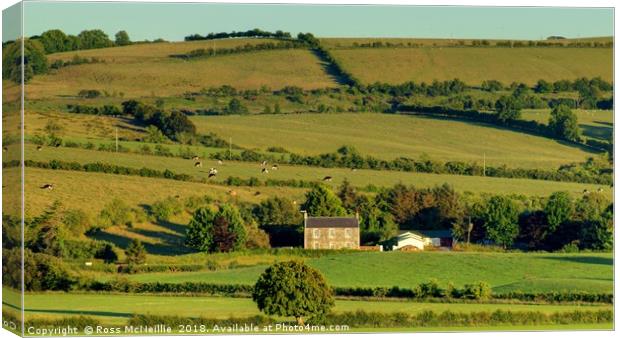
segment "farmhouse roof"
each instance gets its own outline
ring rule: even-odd
[[[450,230],[405,230],[403,231],[399,231],[398,236],[398,237],[406,235],[407,233],[414,234],[415,234],[422,237],[429,238],[452,238],[452,234]]]
[[[305,225],[308,228],[359,228],[359,223],[357,218],[353,217],[307,217]]]

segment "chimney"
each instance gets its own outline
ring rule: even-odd
[[[301,210],[301,214],[302,212],[304,216],[304,228],[306,228],[308,216],[307,213],[307,211],[303,210]]]

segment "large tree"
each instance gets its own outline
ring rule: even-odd
[[[255,284],[252,296],[259,309],[269,315],[288,316],[295,317],[299,325],[303,325],[305,317],[320,317],[328,313],[334,305],[333,292],[320,272],[298,261],[278,262],[266,269]]]
[[[191,247],[201,251],[212,252],[239,250],[243,248],[247,239],[247,232],[245,228],[244,222],[237,208],[229,204],[223,204],[216,210],[209,207],[203,207],[196,210],[193,215],[188,226],[186,244]]]
[[[113,46],[113,42],[109,39],[108,35],[98,28],[93,30],[85,30],[79,33],[78,37],[80,40],[80,45],[81,49],[85,49],[102,48],[109,47]]]
[[[580,138],[580,133],[577,116],[571,110],[567,105],[560,105],[555,107],[551,113],[548,125],[550,129],[556,137],[572,141],[578,141]]]
[[[40,42],[36,40],[27,39],[23,41],[23,49],[24,47],[23,58],[24,71],[23,78],[24,82],[28,82],[33,76],[47,72],[48,68],[48,63],[43,46]],[[20,83],[22,82],[22,40],[18,40],[3,48],[3,64],[2,75],[3,79],[8,79]]]
[[[573,211],[573,202],[571,196],[566,192],[554,192],[549,198],[545,206],[544,211],[546,215],[547,221],[549,225],[549,231],[552,232],[556,230],[560,224],[570,219],[572,215]]]
[[[127,32],[123,30],[121,30],[115,34],[115,44],[119,46],[122,46],[129,45],[132,43]]]
[[[519,119],[521,115],[520,106],[516,97],[512,96],[502,96],[496,101],[495,106],[497,113],[497,118],[500,122],[505,123],[511,120],[515,120]]]
[[[518,218],[519,212],[517,207],[511,199],[505,196],[498,195],[490,198],[486,204],[482,216],[487,238],[492,241],[505,247],[511,245],[518,234],[519,229],[518,224]]]
[[[42,33],[39,40],[40,40],[47,54],[61,52],[69,50],[67,44],[67,35],[62,31],[58,29],[53,29]]]
[[[141,264],[145,263],[146,259],[146,250],[144,246],[140,240],[134,239],[129,244],[125,251],[126,259],[127,264]]]
[[[346,212],[342,205],[341,201],[335,193],[327,187],[323,185],[318,185],[306,193],[306,201],[303,206],[304,210],[311,216],[344,216]]]

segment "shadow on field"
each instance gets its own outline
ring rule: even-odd
[[[319,63],[323,70],[332,80],[336,82],[340,85],[348,85],[349,83],[345,77],[341,76],[339,72],[333,64],[324,59],[320,53],[313,49],[309,49],[320,61]]]
[[[42,309],[25,309],[25,312],[40,313],[68,314],[75,315],[87,315],[100,316],[117,317],[131,318],[134,315],[131,313],[114,312],[104,311],[94,311],[66,310]]]
[[[142,236],[157,238],[163,241],[165,243],[155,243],[157,244],[143,242],[144,247],[149,254],[152,254],[168,256],[190,253],[195,251],[183,245],[183,238],[180,236],[145,230],[143,229],[127,229],[134,233],[144,235]],[[122,249],[126,248],[133,239],[127,237],[114,234],[103,231],[88,236],[94,239],[106,241],[110,242]]]
[[[547,259],[565,261],[588,264],[607,265],[613,266],[613,258],[600,257],[578,256],[568,256],[564,257],[560,256],[544,256],[543,258]]]
[[[583,131],[583,135],[588,137],[600,139],[605,141],[611,139],[613,132],[613,127],[603,126],[586,125],[580,124],[579,126]]]
[[[480,122],[464,118],[452,117],[433,116],[424,114],[420,114],[413,112],[401,112],[398,114],[406,116],[413,116],[419,118],[424,118],[432,120],[445,121],[458,121],[477,126],[494,129],[507,131],[511,131],[544,138],[555,141],[557,143],[569,147],[576,148],[588,153],[593,154],[598,154],[598,152],[584,145],[565,141],[552,138],[541,135],[527,130],[496,125],[496,124]]]

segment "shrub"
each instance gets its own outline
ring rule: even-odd
[[[170,219],[170,217],[180,214],[183,210],[183,205],[181,201],[177,198],[172,197],[168,197],[161,201],[156,202],[152,205],[150,210],[152,215],[158,220],[162,220],[166,221]]]
[[[146,251],[144,246],[141,241],[134,238],[128,246],[125,251],[126,260],[127,264],[131,265],[136,264],[141,264],[145,263],[146,259]]]
[[[112,226],[118,226],[122,225],[131,226],[133,219],[133,214],[131,208],[123,201],[117,198],[116,198],[104,206],[104,209],[100,212],[97,224],[98,228],[106,228]]]

